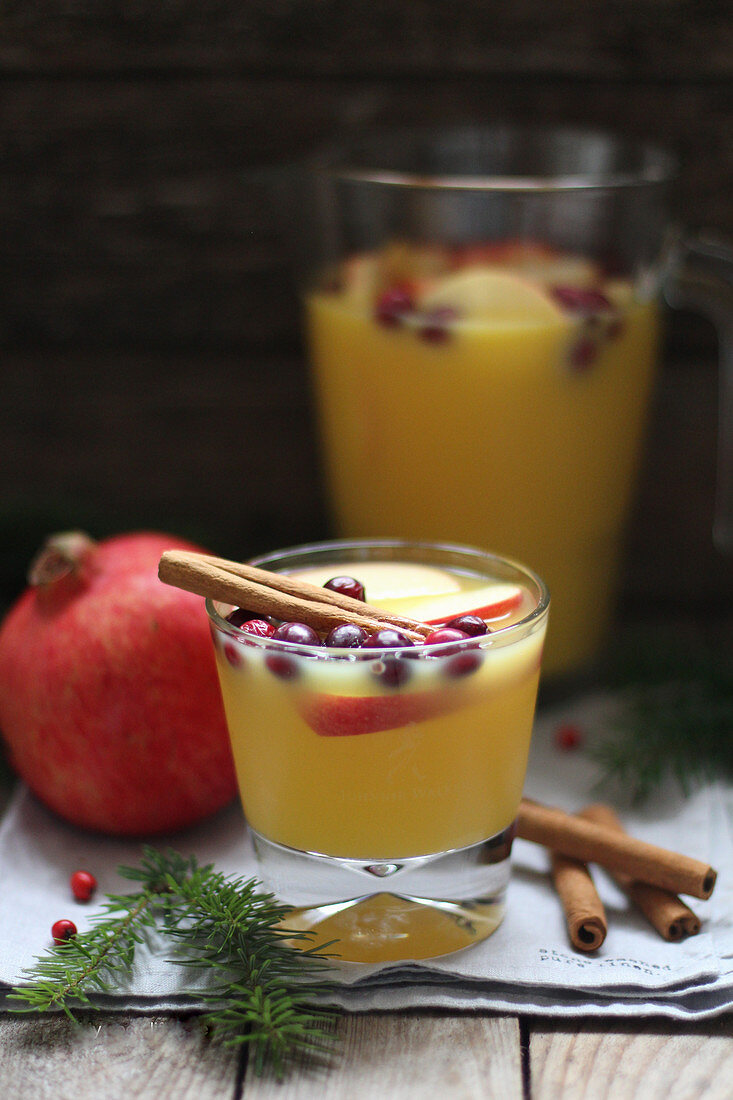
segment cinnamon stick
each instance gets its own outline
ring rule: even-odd
[[[675,894],[685,894],[700,898],[708,898],[713,890],[717,876],[715,870],[707,864],[687,856],[675,853],[637,839],[614,829],[523,798],[517,818],[517,835],[527,840],[539,843],[552,850],[587,863],[596,862],[612,871],[619,871],[638,881],[658,886]]]
[[[552,851],[551,856],[551,868],[552,880],[562,905],[571,942],[576,950],[588,952],[596,950],[603,944],[607,933],[607,922],[604,908],[586,864],[577,860]]]
[[[199,558],[247,580],[266,585],[288,595],[301,598],[315,600],[358,614],[363,614],[368,608],[368,617],[405,631],[411,630],[422,636],[434,630],[434,626],[375,607],[362,601],[287,574],[276,573],[245,563],[234,562],[209,555],[190,552],[189,557],[194,560]]]
[[[701,925],[700,919],[676,894],[653,885],[635,880],[631,876],[615,870],[612,874],[616,882],[664,939],[670,942],[678,942],[687,937],[699,933]],[[612,808],[604,804],[595,804],[585,807],[578,816],[624,833],[623,826]]]
[[[395,616],[390,616],[366,603],[340,596],[338,602],[328,598],[336,594],[318,586],[290,577],[286,586],[282,585],[283,575],[257,569],[256,576],[267,578],[267,583],[239,575],[244,566],[192,552],[172,550],[164,552],[159,563],[158,574],[160,581],[208,598],[233,604],[258,614],[286,621],[301,621],[320,631],[327,631],[337,624],[349,622],[372,632],[389,624],[397,627],[413,641],[421,641],[434,627]],[[358,610],[345,606],[346,600]]]

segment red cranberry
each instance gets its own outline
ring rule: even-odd
[[[226,641],[223,646],[223,652],[226,660],[232,668],[238,668],[243,666],[244,660],[241,650],[241,645],[232,641]]]
[[[240,629],[246,633],[261,637],[271,637],[275,631],[274,625],[266,620],[253,618],[246,621],[241,624]]]
[[[346,576],[336,576],[327,581],[323,587],[339,594],[364,602],[365,600],[365,590],[363,584],[359,581],[352,577]]]
[[[387,656],[383,658],[374,669],[375,673],[381,683],[391,688],[398,688],[408,680],[412,673],[411,663],[398,657]]]
[[[66,942],[78,933],[75,925],[71,920],[65,919],[59,919],[52,925],[51,932],[55,945],[60,945]]]
[[[570,351],[569,358],[571,367],[576,371],[580,373],[584,372],[591,367],[598,353],[598,345],[594,340],[587,338],[580,338],[573,346]]]
[[[355,624],[345,623],[336,626],[330,631],[325,640],[325,645],[330,648],[360,648],[368,636],[367,631]]]
[[[393,648],[412,647],[414,643],[402,632],[393,628],[382,628],[366,638],[363,644],[363,648],[369,649],[378,648]]]
[[[244,622],[256,618],[255,614],[245,609],[235,608],[225,617],[233,626],[240,627]]]
[[[271,636],[273,640],[279,641],[283,641],[304,646],[320,646],[321,642],[320,638],[316,631],[307,624],[296,622],[286,622],[281,624],[274,631]]]
[[[431,645],[442,644],[446,642],[457,641],[462,641],[468,638],[469,634],[459,628],[448,626],[445,626],[434,629],[425,639],[425,645]]]
[[[446,627],[459,630],[472,637],[483,636],[489,633],[490,631],[485,621],[477,615],[465,614],[456,617],[445,624]]]
[[[409,662],[398,657],[387,656],[382,658],[374,667],[373,671],[382,684],[391,688],[396,688],[404,684],[411,674]],[[366,638],[362,649],[393,648],[414,648],[414,643],[404,634],[395,628],[382,628]]]
[[[603,293],[596,289],[583,288],[571,286],[554,286],[551,292],[558,303],[566,309],[572,312],[584,314],[590,314],[605,311],[611,308],[611,304],[609,300]]]
[[[295,679],[299,674],[299,668],[295,660],[288,656],[281,654],[268,654],[265,658],[265,664],[271,673],[280,679],[287,680]]]
[[[457,311],[451,307],[445,306],[427,312],[422,319],[419,331],[421,338],[430,343],[438,344],[443,343],[450,339],[451,333],[450,328],[458,316]]]
[[[467,640],[470,636],[465,632],[456,628],[445,626],[432,631],[425,639],[425,645],[442,645],[449,642],[461,642]],[[460,647],[454,646],[449,646],[441,651],[440,656],[448,656],[461,652]]]
[[[584,741],[584,737],[583,733],[579,727],[571,723],[564,723],[557,727],[555,731],[554,738],[556,746],[564,751],[571,751],[580,747]]]
[[[459,653],[449,658],[446,663],[444,669],[445,673],[452,677],[457,677],[469,674],[477,670],[483,662],[483,654],[477,649],[472,649]]]
[[[384,291],[377,300],[375,308],[375,318],[381,324],[387,327],[398,327],[406,316],[414,310],[414,302],[410,293],[402,287],[394,286]]]
[[[97,887],[96,878],[90,873],[84,870],[79,870],[70,875],[70,884],[73,895],[77,901],[89,901]]]

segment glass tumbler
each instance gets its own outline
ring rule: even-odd
[[[656,367],[662,299],[712,311],[721,333],[722,387],[717,536],[720,546],[733,546],[733,365],[730,361],[731,255],[724,247],[670,235],[666,196],[676,165],[662,150],[594,133],[473,127],[443,131],[416,130],[368,135],[318,158],[305,178],[307,210],[293,234],[299,253],[308,341],[327,489],[337,534],[352,538],[371,534],[428,540],[453,539],[533,563],[553,596],[553,627],[544,662],[545,675],[573,675],[593,664],[607,636]]]
[[[293,909],[292,927],[313,929],[321,942],[337,940],[332,951],[343,959],[360,962],[440,956],[490,936],[503,917],[513,831],[525,775],[549,604],[546,586],[531,570],[483,551],[464,547],[382,539],[325,543],[285,550],[255,560],[255,565],[323,584],[334,576],[350,575],[365,584],[368,603],[429,623],[473,611],[488,620],[489,633],[440,642],[381,648],[332,648],[292,643],[250,633],[228,620],[231,606],[207,602],[243,807],[251,830],[262,883]]]

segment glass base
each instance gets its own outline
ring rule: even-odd
[[[344,961],[367,963],[438,957],[473,945],[491,936],[503,919],[510,866],[510,852],[515,829],[513,824],[495,836],[473,846],[432,855],[385,861],[354,860],[301,851],[280,845],[251,830],[261,878],[265,887],[293,909],[282,927],[314,932],[310,947],[334,940],[327,952]]]

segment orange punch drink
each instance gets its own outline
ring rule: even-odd
[[[352,961],[434,957],[479,941],[494,931],[503,914],[513,828],[524,781],[548,610],[548,594],[541,580],[522,566],[471,548],[392,541],[333,542],[284,551],[254,563],[365,600],[370,605],[427,625],[416,641],[389,623],[372,632],[343,624],[322,635],[304,623],[269,622],[227,605],[209,604],[220,679],[242,799],[265,885],[295,908],[293,926],[316,929],[320,940],[336,939],[335,954]]]
[[[613,605],[621,536],[630,501],[655,367],[658,325],[658,305],[637,295],[628,280],[606,276],[592,260],[534,243],[507,243],[449,249],[392,244],[377,252],[351,256],[306,298],[307,324],[329,494],[338,531],[352,537],[369,530],[433,539],[448,529],[463,543],[496,547],[502,553],[535,563],[556,600],[545,673],[562,672],[582,666],[601,643]]]

